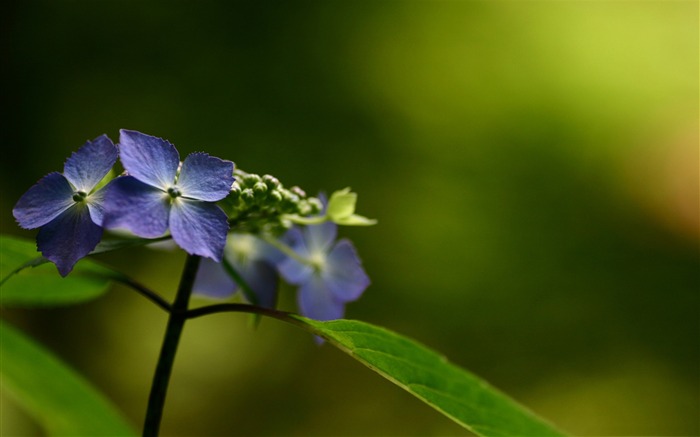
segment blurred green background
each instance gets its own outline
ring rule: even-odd
[[[86,141],[106,132],[115,141],[120,127],[169,138],[183,155],[199,149],[233,161],[243,170],[276,175],[286,186],[297,184],[312,193],[350,186],[359,193],[359,212],[380,221],[374,228],[342,228],[355,243],[373,283],[362,299],[348,307],[348,316],[399,331],[433,347],[575,435],[699,435],[699,311],[698,3],[694,1],[507,1],[161,2],[91,1],[11,2],[2,13],[2,140],[0,219],[3,233],[34,238],[16,226],[10,211],[21,194],[47,172],[61,170],[64,159]],[[458,426],[331,347],[317,347],[307,334],[270,319],[253,331],[245,314],[222,314],[189,322],[179,351],[162,426],[163,435],[428,436],[465,435]],[[60,309],[2,309],[2,316],[42,342],[99,386],[140,429],[166,318],[162,312],[126,288],[115,287],[104,299]],[[101,257],[166,295],[172,297],[184,256],[144,249]],[[39,427],[5,396],[0,406],[2,436],[41,435]],[[294,309],[294,291],[284,288],[282,308]]]

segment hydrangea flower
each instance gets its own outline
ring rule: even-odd
[[[231,233],[228,237],[224,253],[224,260],[229,263],[241,276],[254,293],[258,304],[265,307],[274,308],[277,300],[278,276],[276,265],[283,257],[282,253],[258,237],[248,234]],[[228,298],[238,290],[239,286],[226,270],[224,265],[208,259],[203,259],[200,265],[193,288],[195,294],[218,299]]]
[[[20,198],[13,210],[13,215],[21,227],[27,229],[41,228],[37,236],[37,248],[44,256],[56,265],[60,274],[65,277],[70,272],[77,261],[92,251],[101,240],[105,189],[95,190],[96,186],[109,172],[118,158],[118,149],[105,134],[93,140],[87,142],[66,160],[63,173],[53,172],[41,179]]]
[[[233,174],[234,163],[202,153],[193,153],[187,156],[180,167],[179,153],[171,143],[165,140],[138,132],[121,129],[119,147],[121,161],[128,174],[114,180],[110,185],[104,223],[106,228],[126,228],[138,236],[146,238],[153,238],[163,235],[169,229],[174,241],[187,252],[220,261],[223,254],[228,228],[227,215],[214,203],[228,196],[234,179]]]
[[[351,242],[345,239],[336,242],[337,224],[329,222],[318,225],[307,226],[302,230],[294,228],[288,232],[287,236],[294,251],[308,262],[304,263],[293,257],[285,258],[278,266],[280,273],[289,283],[298,285],[298,302],[300,314],[318,320],[331,320],[343,318],[346,303],[359,298],[370,282]]]

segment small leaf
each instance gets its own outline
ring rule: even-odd
[[[357,199],[357,194],[350,191],[350,187],[334,192],[329,199],[326,214],[330,219],[336,222],[352,215],[355,211],[355,207]]]
[[[563,433],[478,377],[448,362],[444,357],[422,345],[390,331],[363,322],[348,320],[321,322],[294,315],[288,315],[298,324],[313,333],[322,337],[368,367],[412,394],[467,429],[480,436],[563,436]]]
[[[2,361],[0,372],[2,379],[2,390],[12,397],[32,415],[51,436],[135,436],[134,432],[111,403],[89,383],[49,352],[14,328],[0,321],[0,354]]]
[[[335,220],[336,224],[348,226],[368,226],[375,225],[378,221],[375,219],[371,219],[355,214],[350,215],[350,216]]]
[[[86,259],[81,260],[67,277],[63,278],[59,275],[54,265],[43,258],[37,251],[33,241],[6,236],[0,236],[0,301],[3,305],[24,306],[44,306],[72,304],[95,298],[101,295],[109,288],[109,278],[113,273],[108,269],[96,263]]]

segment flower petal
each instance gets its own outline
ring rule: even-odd
[[[76,203],[72,198],[74,191],[67,179],[59,173],[55,172],[49,174],[40,180],[21,196],[13,210],[13,215],[21,227],[27,229],[33,229],[44,225],[50,222],[70,207]]]
[[[230,161],[225,161],[209,155],[205,153],[192,153],[184,160],[178,180],[177,184],[181,191],[183,196],[199,200],[208,201],[217,201],[226,197],[229,193],[234,180],[233,173],[234,164]]]
[[[334,223],[329,221],[318,225],[313,225],[306,227],[304,235],[308,249],[311,253],[326,252],[330,249],[330,247],[335,240],[337,232],[337,225]]]
[[[217,299],[223,299],[232,296],[235,292],[237,288],[237,284],[233,280],[227,273],[221,263],[205,258],[201,260],[200,264],[193,287],[193,293],[199,295]]]
[[[278,269],[282,277],[288,282],[292,284],[299,285],[308,281],[313,273],[313,269],[309,265],[301,263],[295,259],[287,256],[278,263]],[[296,253],[305,259],[310,256],[308,248],[307,248],[301,232],[298,228],[293,228],[285,234],[285,238]]]
[[[343,317],[345,304],[335,298],[321,278],[315,275],[311,280],[301,286],[298,292],[298,302],[300,313],[304,316],[321,321],[338,319]]]
[[[118,149],[106,135],[102,135],[94,140],[87,142],[67,159],[64,166],[64,175],[69,182],[74,186],[77,191],[90,192],[110,170],[114,165],[118,157]]]
[[[322,273],[327,286],[336,298],[344,302],[352,301],[358,299],[370,283],[369,278],[362,267],[360,260],[351,242],[345,239],[338,242],[328,255],[326,259],[326,267]]]
[[[169,196],[161,190],[144,183],[131,176],[124,176],[114,179],[105,189],[105,198],[103,203],[104,211],[103,226],[107,228],[126,228],[142,238],[154,238],[162,235],[167,231],[170,207]]]
[[[160,138],[129,130],[121,129],[120,134],[120,140],[119,149],[121,162],[129,174],[144,183],[166,190],[174,184],[179,162],[179,155],[175,147],[169,142]]]
[[[271,264],[261,261],[253,261],[242,265],[238,264],[234,266],[238,271],[244,280],[255,294],[258,300],[258,304],[265,307],[272,308],[276,307],[278,284],[278,276],[276,270]]]
[[[89,195],[86,199],[88,208],[93,222],[100,226],[104,225],[103,224],[104,208],[104,201],[109,185],[116,179],[112,179],[106,186],[99,190]]]
[[[190,254],[204,256],[218,261],[222,259],[228,228],[228,223],[226,214],[216,204],[186,199],[179,197],[173,202],[170,215],[170,227],[173,238],[178,245]]]
[[[91,252],[100,241],[102,234],[102,228],[93,222],[87,209],[84,204],[75,204],[55,219],[41,228],[37,236],[37,247],[47,259],[55,263],[60,274],[65,277],[70,272],[77,261]]]

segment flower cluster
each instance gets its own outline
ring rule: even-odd
[[[87,143],[65,161],[63,173],[51,173],[40,180],[19,199],[12,212],[18,223],[24,229],[40,228],[37,237],[37,249],[50,261],[54,263],[62,276],[68,275],[79,260],[92,252],[101,240],[104,230],[122,229],[144,239],[170,238],[187,253],[204,257],[194,285],[194,293],[212,298],[228,298],[241,288],[247,302],[275,308],[280,277],[298,288],[299,313],[320,320],[328,320],[342,317],[346,303],[358,298],[369,284],[369,280],[351,243],[347,240],[336,241],[337,224],[352,225],[367,225],[375,222],[354,213],[356,195],[347,189],[334,193],[328,202],[308,195],[298,187],[286,188],[274,176],[250,174],[234,168],[234,163],[202,153],[191,153],[182,162],[176,147],[166,140],[131,130],[121,130],[117,146],[105,134]],[[120,176],[112,177],[118,158],[125,171]]]

